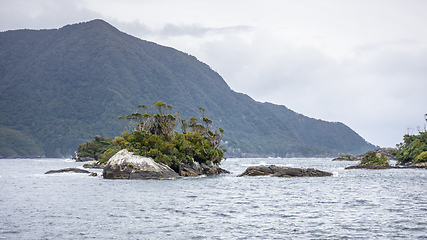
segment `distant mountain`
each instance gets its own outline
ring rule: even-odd
[[[125,130],[122,124],[117,118],[135,111],[138,104],[149,105],[156,101],[162,101],[171,105],[184,116],[198,116],[198,107],[204,107],[215,125],[225,129],[224,139],[230,154],[249,156],[263,155],[278,156],[324,156],[342,153],[358,154],[375,148],[343,123],[333,123],[306,117],[283,106],[257,102],[245,94],[234,92],[220,76],[207,65],[199,61],[195,57],[171,48],[142,40],[121,32],[101,19],[88,22],[70,25],[59,29],[47,30],[16,30],[0,32],[0,142],[9,142],[0,149],[0,157],[19,157],[44,155],[48,157],[59,157],[72,155],[79,144],[90,140],[96,135],[108,137],[118,136]],[[23,145],[28,146],[26,152],[22,152]]]

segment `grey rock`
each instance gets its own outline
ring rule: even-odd
[[[93,162],[95,163],[87,163],[83,165],[83,168],[101,169],[103,169],[105,166],[106,165],[98,162]]]
[[[358,157],[349,155],[344,155],[346,156],[340,156],[336,158],[335,158],[331,161],[356,161],[361,160]]]
[[[171,168],[164,164],[155,162],[153,159],[136,155],[135,155],[127,150],[123,149],[110,158],[103,170],[103,177],[107,179],[170,179],[179,177],[178,173],[174,172]]]
[[[91,157],[79,157],[75,158],[76,160],[76,162],[85,162],[92,161],[96,161],[96,159]]]
[[[397,167],[391,166],[374,165],[353,165],[355,166],[351,166],[344,168],[347,169],[390,169],[395,168]]]
[[[351,166],[344,168],[347,169],[427,169],[427,165],[410,165],[404,166],[400,165],[396,166],[391,166],[373,165],[353,165],[355,166]]]
[[[311,168],[306,169],[298,168],[293,168],[273,165],[267,166],[259,165],[261,166],[252,166],[247,168],[242,174],[238,175],[238,177],[247,176],[251,176],[270,175],[276,177],[316,177],[331,176],[334,174],[327,172],[318,170]]]
[[[52,170],[45,172],[45,174],[62,173],[68,172],[81,173],[91,173],[88,171],[83,169],[75,168],[67,168],[63,169],[57,170]]]
[[[194,177],[206,174],[207,175],[215,175],[225,173],[231,173],[226,170],[220,168],[218,164],[212,164],[208,165],[203,163],[202,164],[196,163],[198,162],[194,162],[190,164],[182,163],[180,163],[179,168],[179,175],[185,177]]]

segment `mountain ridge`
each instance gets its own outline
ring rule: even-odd
[[[355,132],[343,124],[332,123],[314,119],[298,114],[284,106],[257,102],[245,94],[233,91],[219,74],[193,56],[174,49],[136,38],[121,31],[100,19],[88,22],[68,25],[58,29],[48,30],[13,30],[0,33],[0,107],[0,125],[33,137],[48,157],[65,156],[72,154],[80,143],[88,141],[95,135],[110,137],[117,136],[124,130],[117,118],[135,111],[137,105],[161,101],[170,104],[185,116],[197,115],[199,106],[205,108],[209,117],[226,130],[224,138],[230,155],[245,153],[250,155],[293,156],[323,156],[344,153],[356,154],[375,148]],[[310,124],[298,124],[306,121]]]

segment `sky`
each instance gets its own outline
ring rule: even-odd
[[[219,73],[234,91],[247,94],[257,101],[283,105],[306,116],[333,122],[342,122],[354,130],[370,143],[383,147],[392,147],[401,142],[404,134],[415,134],[426,126],[427,101],[427,0],[360,0],[356,1],[338,0],[265,0],[261,1],[247,0],[155,0],[72,0],[68,1],[46,0],[0,0],[0,31],[20,29],[50,29],[95,19],[103,19],[121,31],[145,40],[152,41],[193,55]]]

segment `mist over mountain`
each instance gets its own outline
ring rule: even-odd
[[[180,110],[181,116],[188,117],[199,116],[198,107],[205,108],[207,116],[213,120],[213,124],[225,130],[224,141],[229,154],[236,156],[253,156],[258,155],[281,156],[325,156],[350,153],[357,154],[365,152],[375,147],[344,124],[328,122],[307,117],[282,106],[255,101],[247,95],[233,91],[218,73],[192,56],[174,49],[136,38],[118,30],[103,20],[94,20],[89,22],[69,25],[59,29],[43,30],[13,30],[0,33],[0,141],[9,143],[0,147],[0,157],[21,157],[36,156],[59,157],[72,155],[79,144],[90,140],[96,135],[107,137],[119,136],[125,129],[122,123],[117,118],[131,113],[137,110],[136,106],[142,104],[149,105],[157,101],[162,101],[173,106],[175,111]]]

